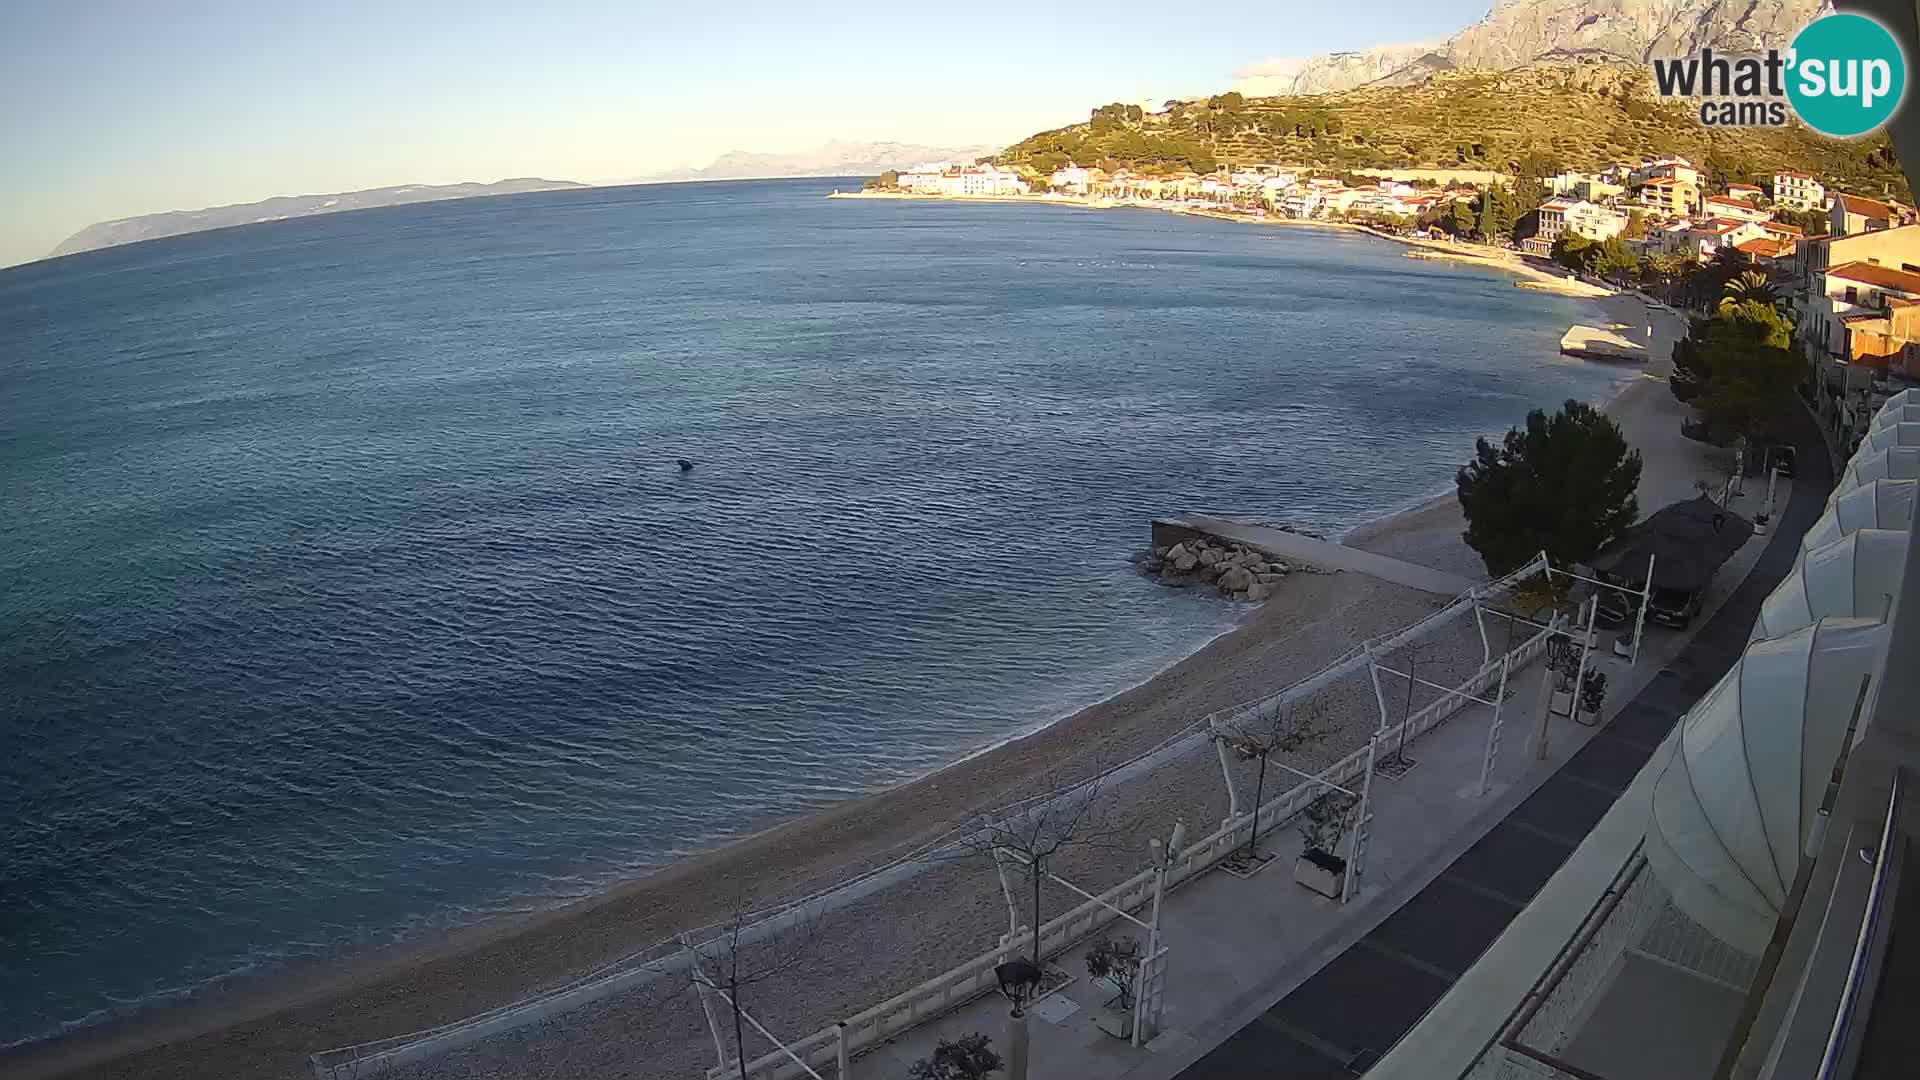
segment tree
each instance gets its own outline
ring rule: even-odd
[[[1631,210],[1628,214],[1628,218],[1621,235],[1624,239],[1631,240],[1644,239],[1647,234],[1646,214],[1638,210]]]
[[[877,176],[867,179],[863,186],[870,190],[891,190],[898,187],[898,172],[894,170],[886,170]]]
[[[1089,781],[1068,787],[997,812],[979,815],[963,827],[953,846],[961,855],[985,856],[1000,864],[1011,862],[1027,874],[1031,888],[1032,914],[1030,959],[1038,968],[1042,963],[1040,944],[1044,919],[1042,887],[1053,859],[1066,849],[1095,847],[1114,848],[1127,827],[1115,819],[1112,801],[1104,796],[1101,776]]]
[[[1326,722],[1327,709],[1324,703],[1313,698],[1295,703],[1268,702],[1256,703],[1210,731],[1209,738],[1227,747],[1244,759],[1257,762],[1256,789],[1253,804],[1254,818],[1246,852],[1248,861],[1258,862],[1259,820],[1258,812],[1264,796],[1264,782],[1271,756],[1277,753],[1292,753],[1323,740],[1336,730]]]
[[[1743,303],[1756,302],[1771,306],[1777,305],[1780,299],[1774,285],[1765,273],[1755,270],[1747,270],[1737,275],[1727,283],[1719,307],[1721,311],[1727,311]]]
[[[1603,277],[1617,280],[1630,279],[1638,275],[1640,268],[1640,260],[1623,238],[1615,236],[1599,242],[1594,248],[1594,255],[1590,268],[1595,273]]]
[[[1509,192],[1496,183],[1481,193],[1476,203],[1477,224],[1476,233],[1483,240],[1494,243],[1510,236],[1517,219],[1516,207]]]
[[[977,1032],[953,1040],[941,1039],[931,1056],[915,1061],[909,1069],[910,1080],[983,1080],[1002,1067],[1002,1059],[991,1048],[990,1037]]]
[[[1711,318],[1693,320],[1686,338],[1675,344],[1669,386],[1677,399],[1692,403],[1706,423],[1708,440],[1723,445],[1740,436],[1759,437],[1788,402],[1803,366],[1791,338],[1791,324],[1772,302],[1759,299],[1736,299],[1729,295]]]
[[[689,973],[695,984],[720,995],[731,1009],[735,1060],[744,1069],[747,1059],[744,1045],[745,990],[785,974],[806,960],[819,939],[820,921],[817,912],[796,911],[784,924],[774,922],[780,915],[749,923],[745,897],[736,900],[732,917],[722,933],[700,944],[689,946],[694,960]]]
[[[1498,446],[1485,438],[1477,439],[1475,458],[1456,472],[1457,495],[1468,524],[1463,540],[1480,554],[1491,575],[1505,574],[1543,550],[1559,566],[1583,562],[1618,537],[1639,516],[1635,494],[1643,467],[1640,453],[1630,449],[1617,424],[1593,406],[1569,399],[1552,417],[1540,409],[1528,413],[1524,429],[1511,429]]]

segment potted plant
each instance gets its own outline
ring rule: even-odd
[[[1086,958],[1086,967],[1089,975],[1096,980],[1106,982],[1117,991],[1116,996],[1108,1001],[1107,1005],[1124,1011],[1133,1009],[1134,991],[1142,958],[1142,948],[1137,939],[1131,937],[1109,938],[1102,939],[1089,948]]]
[[[1343,896],[1347,864],[1345,859],[1336,853],[1347,826],[1347,819],[1357,800],[1353,795],[1338,791],[1328,791],[1315,800],[1303,811],[1300,831],[1303,841],[1303,849],[1295,864],[1295,880],[1323,896],[1338,900]]]
[[[1622,658],[1632,658],[1634,646],[1634,624],[1629,622],[1614,639],[1613,646],[1613,651],[1616,656]]]
[[[1580,705],[1582,712],[1597,717],[1604,704],[1608,680],[1605,673],[1597,670],[1589,670],[1584,675],[1580,692]]]
[[[1759,512],[1753,518],[1754,534],[1761,536],[1767,535],[1769,530],[1770,514],[1765,512]]]
[[[914,1080],[983,1080],[1001,1069],[1004,1063],[1001,1058],[991,1047],[991,1038],[978,1032],[955,1039],[941,1039],[930,1056],[916,1061],[909,1067],[909,1076]]]

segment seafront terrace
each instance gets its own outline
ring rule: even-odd
[[[1096,900],[1065,907],[1043,928],[1044,952],[1073,981],[1033,1007],[1033,1075],[1174,1075],[1372,930],[1444,939],[1454,928],[1404,929],[1389,917],[1465,852],[1494,850],[1471,858],[1476,869],[1454,872],[1449,884],[1479,912],[1509,917],[1519,901],[1502,882],[1503,847],[1546,844],[1552,823],[1530,829],[1507,821],[1508,815],[1593,741],[1595,729],[1556,716],[1547,726],[1543,758],[1538,736],[1543,705],[1540,627],[1486,610],[1470,598],[1444,609],[1427,625],[1372,644],[1381,654],[1447,624],[1470,637],[1476,621],[1496,628],[1473,647],[1483,660],[1459,691],[1425,696],[1409,717],[1406,756],[1418,764],[1398,777],[1376,774],[1365,876],[1346,905],[1319,897],[1292,881],[1293,830],[1283,826],[1331,782],[1351,788],[1364,784],[1369,751],[1386,754],[1401,734],[1392,722],[1373,741],[1319,772],[1320,782],[1272,782],[1260,815],[1269,850],[1281,856],[1250,877],[1207,872],[1245,841],[1250,814],[1235,815],[1218,829],[1193,818],[1162,910],[1166,974],[1156,1036],[1139,1049],[1106,1033],[1126,1024],[1104,1006],[1112,994],[1086,977],[1083,950],[1116,915]],[[578,1045],[584,1031],[602,1029],[615,1002],[639,1024],[673,985],[685,996],[686,971],[670,944],[657,955],[562,992],[431,1032],[315,1056],[317,1075],[556,1076],[619,1058],[617,1047]],[[992,994],[991,962],[1025,953],[1024,935],[1011,935],[998,949],[893,999],[847,1015],[848,1028],[784,1029],[774,1017],[768,1030],[822,1077],[834,1073],[841,1040],[847,1039],[851,1075],[897,1076],[940,1037],[982,1030],[1004,1043],[1005,1003]],[[1635,668],[1597,648],[1590,663],[1612,677],[1615,702],[1623,701],[1684,647],[1691,634],[1653,631]],[[1153,769],[1180,752],[1210,755],[1200,725],[1116,773],[1116,781]],[[749,1036],[752,1076],[807,1075],[799,1063],[764,1039]],[[903,862],[819,902],[821,908],[846,908],[916,868]],[[1482,786],[1500,669],[1495,642],[1509,659],[1500,738]],[[1142,873],[1099,894],[1136,914],[1149,897]],[[1761,549],[1752,542],[1722,574],[1708,609],[1722,601]],[[1388,1045],[1323,1041],[1351,1067],[1385,1051]],[[981,903],[999,902],[990,869],[970,878]],[[1456,971],[1472,959],[1466,955],[1433,967]],[[1422,986],[1415,975],[1385,993]],[[581,1025],[582,1006],[601,1019]],[[635,1059],[636,1075],[654,1075]]]

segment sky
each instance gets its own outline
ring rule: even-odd
[[[464,2],[195,2],[191,0],[7,0],[0,36],[0,266],[42,257],[63,238],[96,221],[287,195],[528,176],[603,184],[708,161],[727,150],[797,152],[833,139],[951,146],[1000,144],[1083,118],[1094,105],[1199,95],[1229,89],[1235,72],[1260,61],[1396,42],[1441,39],[1485,14],[1488,0],[1377,0],[1356,20],[1343,7],[1307,0],[1221,9],[1216,23],[1186,22],[1167,2],[1076,4],[837,0],[832,3]]]

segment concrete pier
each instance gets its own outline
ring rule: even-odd
[[[1155,519],[1152,524],[1152,544],[1158,548],[1202,536],[1243,544],[1293,564],[1306,564],[1326,570],[1343,570],[1365,574],[1385,581],[1449,597],[1462,595],[1479,582],[1456,575],[1331,542],[1271,527],[1245,524],[1206,516],[1191,515]]]

